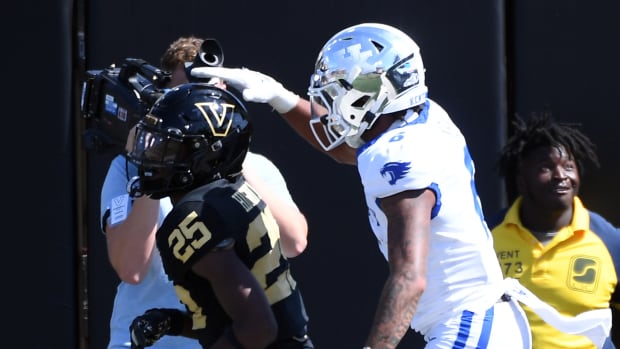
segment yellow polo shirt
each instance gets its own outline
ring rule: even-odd
[[[620,295],[618,284],[620,265],[620,231],[599,215],[586,209],[578,197],[574,198],[574,214],[570,225],[561,229],[555,237],[544,247],[532,233],[521,224],[519,213],[522,199],[518,198],[503,216],[495,220],[500,223],[495,226],[490,223],[494,239],[494,246],[504,277],[511,277],[519,280],[521,284],[564,315],[573,316],[588,310],[609,308],[611,306],[618,306]],[[533,349],[555,349],[560,348],[583,349],[594,349],[595,347],[587,337],[565,334],[548,325],[528,308],[523,306],[532,329]]]

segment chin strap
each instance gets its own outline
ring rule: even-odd
[[[504,281],[506,293],[515,299],[531,308],[540,318],[560,331],[569,334],[582,335],[587,337],[595,344],[598,349],[602,348],[610,332],[612,324],[612,318],[611,309],[597,309],[583,312],[574,317],[571,317],[560,314],[557,310],[541,300],[524,286],[520,284],[518,280],[507,277]]]
[[[358,148],[367,143],[361,138],[364,132],[372,127],[376,121],[381,115],[377,115],[377,110],[384,105],[385,101],[388,97],[388,91],[385,86],[381,86],[379,93],[377,94],[377,98],[370,109],[363,116],[357,131],[355,135],[346,137],[345,141],[350,147],[354,148]]]

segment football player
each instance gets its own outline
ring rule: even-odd
[[[301,99],[269,76],[245,69],[197,68],[191,72],[199,77],[217,76],[241,90],[245,99],[270,103],[303,138],[339,162],[357,166],[365,192],[369,219],[379,247],[390,267],[365,344],[372,349],[396,348],[410,326],[423,335],[429,348],[529,348],[529,327],[520,305],[504,295],[503,277],[495,256],[491,234],[485,222],[474,179],[474,165],[465,138],[444,109],[427,95],[424,66],[419,47],[409,35],[394,27],[377,23],[363,23],[342,30],[329,39],[319,53],[308,89],[309,101]]]
[[[128,328],[135,317],[154,307],[183,309],[163,269],[160,256],[155,246],[155,232],[171,208],[169,197],[154,201],[146,196],[134,198],[127,193],[127,185],[131,178],[137,175],[136,165],[128,162],[124,153],[113,158],[108,168],[101,192],[101,213],[102,229],[105,234],[109,260],[120,280],[116,290],[110,322],[110,336],[107,349],[131,348]],[[288,190],[286,182],[276,165],[263,155],[248,151],[243,164],[245,177],[269,205],[279,225],[284,256],[291,258],[303,252],[307,245],[308,226],[304,215],[300,211]],[[161,68],[171,72],[171,81],[167,84],[167,88],[188,82],[186,71],[200,53],[213,65],[223,64],[223,51],[216,39],[205,39],[192,36],[181,36],[172,42],[161,57]],[[166,336],[152,346],[158,349],[195,349],[200,347],[197,341],[178,336]],[[224,84],[218,83],[218,87],[226,88]],[[131,145],[131,138],[126,142]]]
[[[268,103],[279,112],[295,131],[317,148],[339,162],[357,166],[366,197],[369,221],[381,251],[390,267],[366,341],[366,349],[394,349],[409,327],[421,333],[427,342],[426,348],[531,348],[529,324],[519,303],[526,304],[563,332],[587,334],[600,348],[611,325],[606,312],[588,311],[568,320],[512,278],[504,279],[495,255],[492,236],[485,220],[475,185],[474,166],[466,141],[445,110],[427,95],[424,66],[418,45],[404,32],[392,26],[379,23],[363,23],[343,29],[330,38],[319,53],[308,89],[309,101],[301,98],[269,76],[251,70],[215,67],[195,68],[190,74],[201,77],[219,77],[242,92],[245,100]]]
[[[173,282],[176,293],[189,312],[163,308],[150,309],[133,321],[130,329],[133,347],[140,348],[151,345],[165,335],[182,335],[198,339],[203,348],[232,347],[237,348],[312,349],[312,343],[307,335],[308,319],[298,286],[290,271],[290,264],[282,252],[278,225],[268,206],[242,174],[242,165],[246,156],[252,133],[252,127],[244,105],[230,92],[208,84],[190,83],[175,87],[159,99],[137,126],[134,144],[128,155],[131,162],[137,165],[139,176],[133,184],[139,194],[155,199],[170,197],[173,207],[156,233],[156,242],[166,272]]]

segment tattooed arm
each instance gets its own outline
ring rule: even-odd
[[[389,275],[384,285],[375,315],[373,324],[366,342],[366,346],[376,349],[395,349],[408,329],[412,318],[416,310],[420,298],[426,287],[426,263],[429,245],[431,209],[435,202],[435,197],[433,192],[429,190],[415,190],[402,192],[382,200],[382,209],[388,218],[388,235]]]

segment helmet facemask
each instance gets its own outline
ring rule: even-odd
[[[159,128],[149,127],[141,120],[136,129],[136,135],[133,147],[128,154],[129,159],[138,165],[140,181],[139,191],[145,193],[154,199],[158,199],[168,196],[172,192],[185,190],[193,185],[195,179],[192,173],[193,159],[200,153],[199,149],[208,147],[206,139],[200,135],[190,136],[184,136],[180,130],[172,128],[167,129],[164,133]]]
[[[338,110],[333,110],[332,106],[336,105],[335,100],[341,98],[346,92],[345,88],[338,82],[332,82],[322,87],[310,88],[309,93],[312,117],[310,124],[312,131],[319,144],[327,151],[328,151],[341,144],[348,135],[357,133],[357,127],[346,120]]]
[[[344,142],[356,149],[364,143],[360,138],[363,133],[373,125],[379,115],[374,112],[384,103],[386,95],[381,86],[370,88],[352,86],[347,80],[339,79],[320,86],[309,88],[309,93],[312,117],[310,121],[311,128],[319,144],[328,152]],[[313,79],[320,81],[319,74],[314,74]]]

